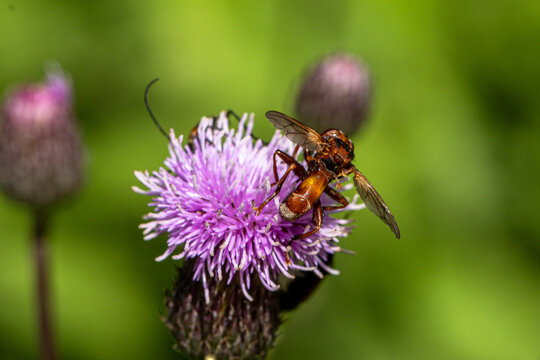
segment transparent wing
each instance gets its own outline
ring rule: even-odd
[[[397,224],[393,216],[388,207],[382,198],[371,184],[361,172],[356,169],[354,171],[354,182],[357,190],[368,209],[382,220],[386,224],[387,224],[399,240],[400,237],[400,232]]]
[[[275,111],[267,111],[266,116],[278,130],[282,130],[287,138],[302,147],[314,152],[320,151],[324,146],[325,142],[321,135],[306,125],[282,113]]]

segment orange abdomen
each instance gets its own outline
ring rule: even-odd
[[[313,206],[315,202],[319,199],[329,182],[328,178],[324,171],[316,171],[303,180],[300,184],[297,189],[292,192],[283,202],[280,206],[280,214],[284,220],[293,221],[296,220],[308,212]]]

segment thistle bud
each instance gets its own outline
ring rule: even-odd
[[[279,295],[266,289],[260,284],[253,284],[252,292],[253,300],[249,301],[244,295],[238,282],[233,279],[231,283],[227,285],[225,281],[217,282],[210,278],[205,289],[201,283],[192,281],[192,276],[194,268],[192,262],[185,262],[183,267],[178,269],[178,276],[172,290],[167,293],[165,301],[166,313],[163,320],[169,329],[176,343],[175,349],[189,358],[200,359],[264,359],[276,340],[276,332],[281,322],[279,314]]]
[[[29,204],[36,208],[42,208],[53,204],[75,191],[81,183],[82,173],[82,153],[80,137],[75,122],[72,104],[72,91],[70,82],[60,73],[49,74],[46,83],[20,86],[11,91],[5,98],[2,111],[2,121],[0,125],[0,186],[9,197]]]
[[[369,73],[362,63],[352,56],[344,54],[335,54],[324,59],[312,70],[308,73],[302,84],[296,100],[296,109],[299,119],[320,132],[332,128],[337,128],[348,134],[353,134],[364,121],[368,111],[370,96],[370,84]]]

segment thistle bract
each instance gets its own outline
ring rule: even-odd
[[[277,330],[281,322],[279,303],[279,294],[275,292],[269,292],[256,281],[250,294],[254,297],[253,301],[248,301],[243,294],[239,286],[232,284],[228,286],[223,282],[217,284],[213,278],[208,279],[209,302],[205,301],[204,290],[199,283],[195,283],[190,279],[193,269],[192,261],[187,261],[178,271],[177,278],[171,290],[167,291],[165,301],[166,310],[163,320],[169,329],[176,343],[175,349],[189,358],[200,359],[264,359],[274,344],[277,336]]]
[[[202,282],[206,291],[209,278],[230,284],[236,276],[245,296],[251,300],[249,291],[253,276],[257,277],[265,288],[271,291],[279,289],[279,276],[293,278],[296,271],[310,271],[322,276],[322,272],[337,273],[326,265],[330,255],[342,249],[338,245],[339,238],[347,235],[350,231],[349,220],[326,216],[321,230],[306,239],[290,241],[295,236],[309,230],[313,226],[311,212],[294,222],[285,221],[279,215],[279,202],[294,189],[300,179],[290,176],[285,183],[279,196],[258,214],[253,208],[263,202],[274,190],[273,160],[272,155],[278,149],[292,154],[294,145],[277,131],[268,145],[252,137],[253,116],[244,115],[237,130],[231,128],[224,112],[217,119],[204,118],[200,121],[196,137],[191,148],[183,143],[183,137],[170,132],[169,156],[165,161],[165,167],[153,172],[135,172],[137,177],[147,189],[133,188],[136,192],[153,197],[150,205],[154,210],[145,216],[148,221],[141,225],[146,241],[162,234],[167,234],[167,251],[156,260],[162,260],[174,253],[172,259],[193,259],[193,279]],[[345,210],[363,208],[355,200]],[[278,173],[282,175],[287,166],[278,162]],[[327,204],[331,202],[324,194],[320,201]],[[208,302],[208,290],[205,294]]]

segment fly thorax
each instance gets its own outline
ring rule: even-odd
[[[324,159],[323,162],[327,170],[328,170],[335,173],[338,167],[336,163],[332,157],[328,157]]]

